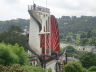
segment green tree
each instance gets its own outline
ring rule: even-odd
[[[89,38],[89,45],[94,46],[96,46],[96,37],[91,37],[93,38]]]
[[[82,63],[76,62],[72,62],[68,63],[66,66],[65,64],[64,71],[65,72],[84,72],[85,71],[86,72],[86,70],[84,70],[84,69],[81,64]]]
[[[86,38],[87,36],[87,32],[81,32],[80,34],[80,38]]]
[[[76,55],[77,50],[72,46],[69,46],[65,47],[68,57],[69,56],[74,56],[75,53]]]
[[[28,56],[26,52],[24,51],[23,47],[20,47],[20,46],[16,44],[17,45],[12,45],[8,44],[0,43],[0,64],[5,65],[19,64],[22,65],[28,64],[29,60],[28,62]]]
[[[74,34],[72,33],[68,33],[67,35],[66,33],[65,40],[67,42],[72,42],[73,40]]]
[[[80,61],[85,68],[90,68],[88,67],[95,66],[96,64],[96,54],[89,52],[84,53],[86,54],[81,55],[80,59],[79,57]]]
[[[76,39],[75,43],[76,45],[80,45],[80,34],[78,34],[76,35]]]
[[[90,44],[89,43],[89,42],[88,38],[81,38],[80,41],[80,45],[83,46]]]
[[[96,66],[92,66],[87,70],[91,72],[92,71],[96,72]]]
[[[75,54],[75,58],[79,59],[80,58],[85,54],[88,52],[85,51],[77,51],[76,56]]]
[[[25,50],[28,48],[28,40],[27,36],[22,34],[23,32],[23,30],[19,27],[17,26],[13,26],[9,28],[8,31],[0,33],[0,42],[5,42],[3,43],[15,45],[16,43],[20,45],[21,46],[23,46]]]

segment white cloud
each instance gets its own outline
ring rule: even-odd
[[[83,15],[96,16],[96,0],[47,0],[48,1],[47,6],[48,7],[51,9],[51,14],[55,15],[57,17],[61,17],[59,16],[65,15],[65,16],[67,15],[74,16],[72,15],[76,16],[74,15],[78,16]],[[27,6],[33,4],[33,0],[0,0],[0,20],[5,20],[17,18],[27,18],[25,19],[29,18],[29,15],[27,11]],[[46,0],[38,0],[34,0],[35,3],[42,6],[46,6]]]

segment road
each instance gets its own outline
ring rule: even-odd
[[[51,61],[46,64],[46,68],[48,69],[51,68],[52,70],[52,72],[55,72],[55,66],[57,62],[57,60],[53,60]],[[58,62],[59,60],[62,64],[64,59],[65,61],[65,55],[64,57],[65,53],[65,50],[63,54],[62,55],[61,57],[60,55]]]
[[[55,72],[55,66],[57,62],[57,60],[53,60],[51,61],[46,64],[46,68],[48,69],[51,68],[52,70],[52,72]],[[66,49],[60,57],[59,58],[58,60],[62,65],[64,60],[65,60],[65,57]]]
[[[52,70],[52,72],[55,72],[55,65],[57,61],[55,60],[54,60],[50,61],[50,62],[46,64],[46,68],[48,69],[51,68]]]

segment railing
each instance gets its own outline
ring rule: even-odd
[[[32,10],[45,12],[50,13],[50,9],[44,7],[33,5],[28,5],[28,10]]]

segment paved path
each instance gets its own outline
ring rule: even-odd
[[[57,60],[53,60],[51,61],[46,64],[46,68],[48,69],[51,68],[52,70],[52,72],[55,72],[55,67]],[[62,62],[63,62],[64,59],[65,61],[65,55],[64,57],[65,53],[65,50],[63,54],[62,55],[62,56],[59,57],[59,61]]]
[[[51,68],[52,70],[52,72],[55,72],[55,68],[56,60],[54,60],[50,61],[49,63],[47,63],[46,67],[47,69]]]

